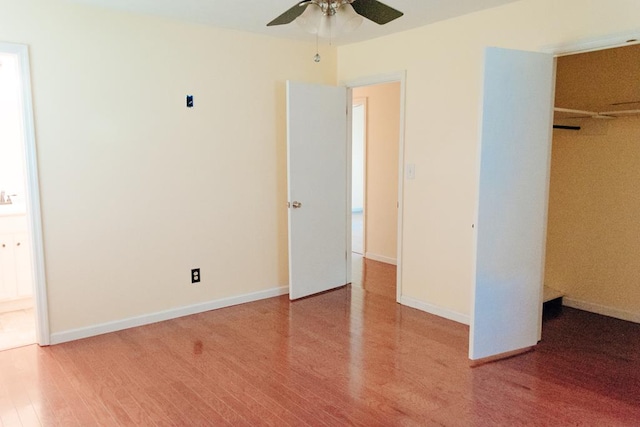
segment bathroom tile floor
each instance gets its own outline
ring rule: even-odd
[[[35,324],[35,319],[34,308],[9,312],[0,313],[0,351],[32,344],[36,343]]]

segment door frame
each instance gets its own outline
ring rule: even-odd
[[[31,83],[31,78],[28,45],[0,42],[0,52],[17,55],[19,72],[21,82],[20,93],[22,103],[21,108],[21,113],[24,143],[24,167],[26,178],[26,198],[28,229],[31,246],[31,264],[36,320],[36,335],[37,343],[41,346],[50,345],[50,334],[48,316],[48,304],[43,244],[42,223],[38,169]]]
[[[632,31],[623,33],[611,34],[600,37],[584,39],[571,43],[551,45],[543,47],[539,52],[551,54],[557,57],[572,55],[576,54],[627,46],[635,44],[640,44],[640,31]]]
[[[346,81],[343,85],[347,86],[347,110],[348,114],[347,125],[350,131],[352,128],[352,113],[353,89],[360,87],[371,86],[388,83],[400,83],[400,123],[398,149],[398,185],[397,216],[398,220],[397,229],[397,251],[396,255],[397,259],[396,280],[396,302],[401,304],[402,294],[402,268],[404,193],[404,174],[405,132],[406,78],[406,71],[399,71],[391,73],[377,75]],[[352,158],[351,153],[352,147],[351,132],[348,132],[347,146],[347,188],[348,192],[347,199],[348,204],[346,215],[351,215]],[[347,247],[351,248],[351,231],[350,227],[347,233],[348,238]],[[348,262],[347,267],[348,278],[351,279],[351,262]],[[349,218],[347,223],[351,228],[351,218]]]

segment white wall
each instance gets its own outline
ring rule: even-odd
[[[639,29],[640,2],[633,0],[524,0],[514,3],[371,41],[338,48],[338,80],[344,82],[403,70],[407,72],[405,140],[405,164],[416,164],[416,178],[404,183],[403,254],[403,296],[431,309],[455,318],[468,317],[474,276],[473,264],[475,243],[471,225],[475,222],[478,179],[478,141],[484,47],[491,46],[539,51],[549,46],[565,44]]]
[[[285,80],[335,83],[335,51],[326,52],[320,65],[313,62],[314,45],[148,17],[108,11],[58,0],[0,0],[0,41],[29,44],[30,49],[51,331],[56,333],[287,285]],[[202,284],[190,285],[190,268],[201,267]],[[185,108],[185,94],[195,95],[195,109]]]

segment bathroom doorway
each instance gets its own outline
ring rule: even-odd
[[[27,46],[4,43],[0,43],[0,351],[35,343],[48,344],[48,328],[41,325],[46,325],[46,307],[44,295],[39,295],[38,290],[43,288],[42,247],[38,188],[35,155],[35,143],[32,114]]]

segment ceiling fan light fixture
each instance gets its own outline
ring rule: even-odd
[[[332,39],[336,37],[340,33],[340,29],[336,21],[336,15],[324,15],[320,20],[319,30],[318,33],[321,38],[328,39]]]
[[[363,21],[363,17],[357,13],[351,4],[347,2],[326,3],[320,2],[311,2],[306,5],[305,11],[295,19],[296,23],[304,30],[312,34],[317,34],[321,37],[330,39],[334,38],[343,32],[350,32],[359,28]]]
[[[352,31],[359,27],[365,18],[379,25],[384,25],[403,16],[403,13],[377,0],[299,0],[296,4],[268,23],[267,26],[275,26],[289,24],[295,20],[304,30],[313,34],[318,34],[322,25],[331,29],[330,36],[335,36],[337,31]],[[330,19],[323,23],[323,17]],[[334,23],[331,19],[339,21]]]
[[[314,3],[309,3],[306,7],[305,11],[301,15],[295,19],[295,22],[304,30],[312,34],[317,34],[320,28],[321,21],[324,16],[322,9],[318,4]]]
[[[361,26],[363,22],[363,17],[357,13],[351,4],[348,3],[344,4],[338,9],[336,18],[338,22],[335,24],[345,32],[351,32],[355,30]]]

